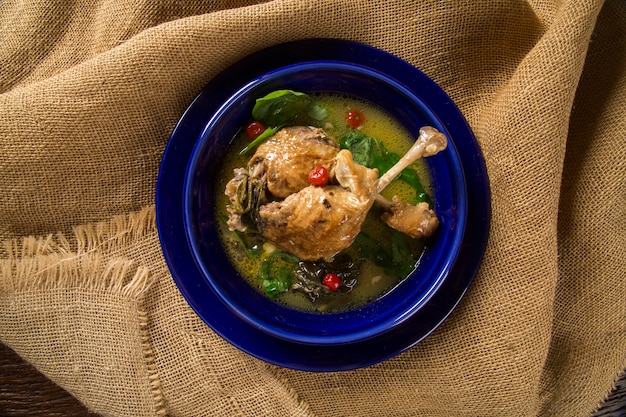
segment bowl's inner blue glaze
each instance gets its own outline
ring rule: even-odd
[[[226,255],[219,238],[214,211],[215,201],[216,174],[219,170],[220,161],[230,143],[249,117],[255,99],[275,90],[288,89],[310,93],[317,92],[341,93],[371,102],[384,109],[402,123],[415,138],[423,125],[430,125],[447,134],[447,130],[425,103],[402,85],[380,73],[367,68],[345,63],[316,61],[289,66],[267,73],[245,85],[226,101],[208,122],[200,138],[188,138],[196,142],[188,168],[185,183],[184,218],[187,237],[197,265],[218,297],[239,317],[250,324],[274,336],[299,343],[324,345],[352,343],[379,335],[397,326],[421,308],[446,277],[458,254],[464,231],[467,206],[467,192],[462,168],[457,151],[451,141],[445,151],[426,160],[432,176],[435,208],[441,224],[433,243],[425,252],[417,269],[394,289],[379,299],[354,310],[338,313],[313,313],[294,310],[269,299],[252,287],[239,275]]]

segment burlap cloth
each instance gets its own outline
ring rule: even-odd
[[[626,362],[626,4],[620,0],[438,1],[356,1],[298,0],[265,2],[148,0],[93,1],[5,0],[0,5],[0,239],[6,242],[0,250],[0,339],[94,411],[107,416],[498,416],[587,416],[603,400]],[[216,336],[192,311],[177,290],[162,257],[155,225],[154,196],[159,162],[173,126],[191,100],[216,73],[250,53],[280,42],[313,37],[341,38],[370,44],[403,58],[429,75],[454,99],[472,126],[485,156],[491,183],[493,214],[487,253],[472,288],[448,321],[423,342],[392,360],[357,371],[315,374],[279,368],[250,357]]]

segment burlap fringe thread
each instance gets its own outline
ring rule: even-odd
[[[70,242],[64,234],[50,234],[44,237],[27,237],[4,242],[5,259],[0,260],[0,291],[5,293],[78,288],[96,291],[100,290],[116,292],[125,298],[140,299],[149,289],[153,281],[149,268],[140,265],[134,260],[116,254],[116,248],[124,247],[154,231],[156,219],[154,206],[149,206],[138,212],[114,217],[111,221],[74,227],[74,242]],[[151,390],[155,403],[156,415],[161,416],[167,415],[149,331],[149,313],[142,308],[138,313],[142,347]]]
[[[154,207],[150,206],[138,212],[115,217],[109,222],[82,225],[74,228],[75,241],[71,242],[62,234],[51,234],[39,238],[31,236],[4,242],[4,248],[7,258],[0,260],[0,291],[22,291],[30,289],[44,289],[77,287],[91,289],[113,290],[127,296],[139,297],[148,290],[150,283],[148,269],[123,256],[116,255],[115,250],[146,235],[148,231],[154,230],[155,216]]]

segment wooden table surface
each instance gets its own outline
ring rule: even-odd
[[[0,417],[59,417],[63,416],[84,417],[96,417],[97,415],[90,412],[78,401],[39,372],[31,365],[23,360],[11,349],[0,342]],[[619,381],[617,387],[598,412],[590,417],[626,417],[626,372]]]

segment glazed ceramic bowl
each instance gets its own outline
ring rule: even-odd
[[[226,339],[248,353],[276,364],[306,370],[328,370],[347,369],[377,362],[400,352],[425,337],[447,317],[465,292],[475,273],[485,245],[489,211],[487,182],[483,164],[473,162],[479,153],[470,130],[451,100],[431,80],[411,66],[383,52],[361,45],[349,43],[350,48],[361,48],[381,61],[381,56],[397,65],[402,64],[402,71],[356,58],[346,59],[345,54],[322,52],[305,60],[293,55],[297,43],[277,47],[264,54],[281,58],[271,65],[263,65],[262,54],[257,54],[232,67],[214,79],[192,104],[175,129],[164,156],[157,188],[157,221],[166,260],[183,295],[204,321]],[[309,93],[326,92],[343,94],[373,103],[393,116],[416,138],[422,126],[433,126],[450,138],[446,151],[425,159],[432,178],[434,209],[440,220],[440,226],[414,272],[393,289],[380,298],[353,310],[333,313],[320,313],[295,310],[268,298],[240,276],[226,255],[219,236],[215,209],[216,177],[227,149],[249,117],[256,99],[281,88]],[[382,345],[394,347],[381,347],[366,358],[344,361],[350,350]],[[279,350],[296,349],[302,352],[286,359],[268,351],[275,348]],[[345,359],[306,359],[311,349],[323,357],[334,352]],[[326,44],[339,49],[341,41],[317,40],[314,45]],[[471,167],[458,142],[466,150],[471,143]],[[478,204],[468,189],[477,190],[483,193]],[[481,225],[478,229],[470,223],[477,220],[476,207],[480,210]],[[292,51],[289,59],[278,54],[282,52]],[[467,170],[473,174],[468,184]]]

